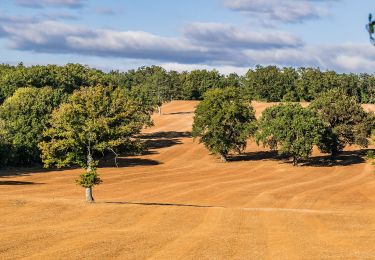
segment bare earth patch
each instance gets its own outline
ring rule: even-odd
[[[164,105],[162,116],[154,115],[155,126],[145,130],[145,139],[151,149],[146,155],[128,158],[119,161],[121,168],[103,167],[98,170],[104,182],[93,190],[97,202],[93,205],[84,204],[84,190],[74,184],[74,180],[81,170],[52,171],[24,170],[0,172],[0,259],[106,259],[110,258],[131,259],[341,259],[369,259],[375,257],[375,175],[373,166],[362,159],[363,151],[358,151],[356,147],[349,148],[335,164],[328,164],[325,157],[314,150],[314,158],[303,166],[294,167],[288,162],[276,159],[273,154],[251,143],[244,155],[232,158],[232,162],[224,164],[208,153],[204,147],[193,140],[190,135],[193,113],[196,102],[180,101]],[[258,115],[269,104],[253,103]],[[366,109],[373,110],[374,106],[366,105]]]

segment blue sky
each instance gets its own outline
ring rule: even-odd
[[[63,64],[71,62],[77,62],[106,70],[115,69],[126,70],[146,65],[160,65],[169,70],[216,69],[223,73],[236,72],[241,74],[256,64],[286,66],[310,66],[336,70],[340,72],[375,72],[375,47],[370,44],[367,33],[364,29],[369,11],[375,13],[375,2],[370,0],[193,0],[186,1],[170,0],[105,0],[0,0],[0,62],[15,64],[21,61],[28,65],[37,64]]]

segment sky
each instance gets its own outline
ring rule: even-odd
[[[17,64],[22,61],[25,65],[79,63],[107,71],[112,70],[124,71],[142,66],[158,65],[170,70],[216,69],[225,74],[233,72],[241,74],[258,65],[270,65],[300,67],[319,67],[324,70],[332,70],[348,73],[375,72],[375,46],[371,45],[365,27],[370,12],[375,13],[375,1],[371,0],[191,0],[187,1],[171,0],[0,0],[0,63]]]

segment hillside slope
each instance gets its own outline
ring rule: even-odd
[[[165,104],[162,116],[154,115],[155,126],[145,130],[144,137],[150,148],[148,154],[120,160],[120,168],[115,168],[111,162],[98,170],[105,182],[93,190],[97,202],[93,205],[84,204],[84,190],[74,184],[74,180],[82,170],[49,171],[17,170],[1,171],[0,176],[0,259],[15,259],[19,258],[36,259],[82,258],[97,259],[117,258],[126,259],[319,259],[324,258],[343,259],[371,259],[375,254],[375,178],[373,166],[362,159],[361,152],[354,147],[344,153],[336,165],[330,166],[321,163],[322,155],[316,152],[310,165],[294,167],[289,163],[274,159],[274,154],[251,143],[243,156],[234,158],[232,163],[223,164],[189,136],[196,102],[181,101]],[[254,103],[258,115],[268,104]]]

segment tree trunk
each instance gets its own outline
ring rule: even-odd
[[[298,165],[298,161],[297,157],[294,156],[293,159],[293,166],[297,166]]]
[[[222,154],[220,154],[221,161],[225,163],[227,162],[227,160],[226,155]]]
[[[339,153],[336,149],[332,149],[330,159],[333,161],[335,161],[336,157]]]
[[[87,148],[88,153],[87,156],[87,170],[86,168],[87,173],[90,173],[92,169],[93,158],[91,153],[91,149],[90,144]]]
[[[162,115],[162,113],[161,106],[158,106],[158,114],[161,115]]]
[[[91,188],[86,188],[86,202],[91,203],[95,202],[94,201],[94,199],[92,193],[92,188],[90,187]]]
[[[92,187],[87,187],[85,188],[86,194],[86,202],[91,203],[95,202],[92,194]],[[89,149],[88,148],[87,163],[87,173],[90,173],[92,170],[92,165],[93,159],[91,154],[91,150]]]

